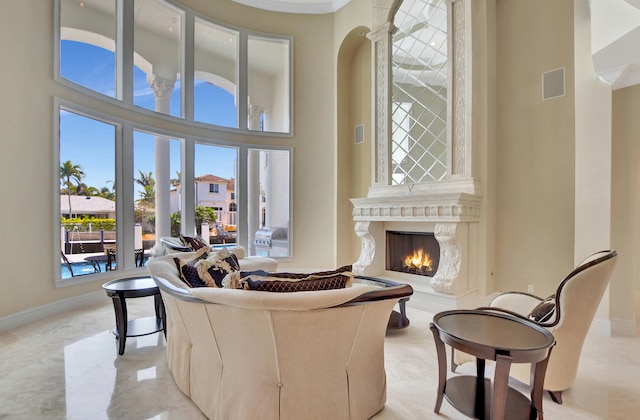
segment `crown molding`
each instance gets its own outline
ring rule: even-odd
[[[265,10],[277,12],[301,14],[326,14],[335,12],[347,4],[351,0],[337,0],[325,2],[320,2],[316,3],[312,2],[296,1],[254,0],[233,0],[234,2],[248,6]]]

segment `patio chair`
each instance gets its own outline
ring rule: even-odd
[[[105,245],[103,248],[106,258],[105,271],[111,271],[115,269],[116,257],[116,247],[112,245]]]
[[[62,250],[60,251],[61,255],[61,258],[63,262],[66,266],[70,273],[73,278],[74,276],[74,274],[71,262],[69,260],[66,256]]]
[[[179,238],[175,237],[163,237],[159,239],[165,249],[168,253],[177,252],[175,251],[182,252],[190,252],[191,250],[189,247],[185,246]]]
[[[140,248],[141,249],[136,249],[134,250],[135,256],[134,255],[135,266],[138,267],[143,267],[144,265],[145,260],[144,249]]]
[[[617,251],[608,250],[595,253],[588,257],[560,282],[555,294],[545,299],[523,292],[507,292],[494,297],[489,306],[481,309],[505,312],[517,317],[526,319],[546,329],[554,335],[556,344],[551,353],[544,380],[544,390],[548,391],[553,401],[562,405],[562,393],[571,387],[576,377],[582,347],[617,261]],[[510,376],[524,383],[529,383],[531,375],[530,364],[515,364],[511,366]],[[473,356],[457,351],[452,351],[452,370],[462,363],[473,360]]]

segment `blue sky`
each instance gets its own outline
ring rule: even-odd
[[[68,160],[77,165],[81,165],[85,175],[82,182],[100,189],[105,186],[111,188],[115,177],[115,128],[111,125],[70,113],[62,113],[60,120],[60,162]],[[115,87],[115,66],[114,53],[94,46],[71,41],[61,41],[60,73],[63,77],[108,96],[114,97]],[[236,127],[236,114],[233,96],[221,89],[207,83],[197,82],[194,89],[195,103],[195,120],[227,127]],[[237,155],[235,149],[203,144],[197,144],[195,156],[195,177],[210,174],[229,179],[234,177],[234,162]],[[134,176],[138,177],[139,171],[155,173],[155,135],[137,131],[134,135]],[[148,85],[145,73],[135,67],[134,72],[134,104],[141,107],[155,110],[155,101],[152,89]],[[178,140],[171,140],[171,162],[170,175],[173,179],[180,168],[180,144]],[[180,108],[180,85],[179,80],[172,95],[170,115],[179,116]]]

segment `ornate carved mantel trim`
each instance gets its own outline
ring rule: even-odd
[[[476,196],[462,193],[451,193],[434,196],[425,196],[387,197],[350,199],[354,207],[352,213],[354,221],[389,221],[446,223],[459,222],[478,222],[480,215],[480,198]]]
[[[430,284],[434,290],[445,293],[451,293],[453,282],[457,279],[460,269],[462,258],[462,251],[456,235],[457,224],[451,223],[437,224],[435,230],[434,235],[440,246],[439,267],[437,272],[431,280]]]

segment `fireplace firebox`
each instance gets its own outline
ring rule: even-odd
[[[432,277],[436,274],[438,268],[440,252],[440,246],[433,233],[420,232],[386,231],[386,270]]]

